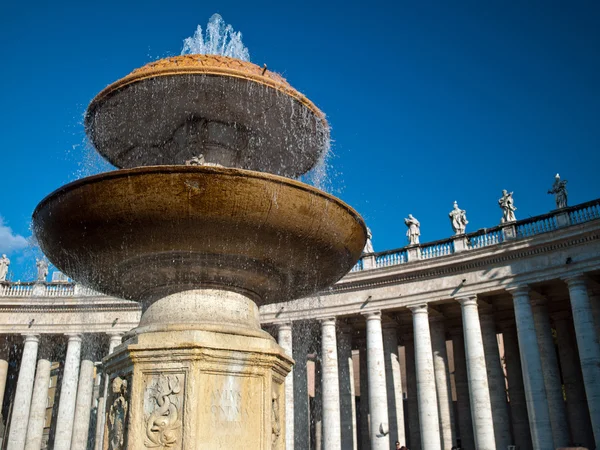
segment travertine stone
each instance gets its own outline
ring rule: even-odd
[[[577,343],[588,405],[595,441],[596,448],[600,448],[600,382],[600,346],[595,327],[590,301],[588,296],[586,280],[582,275],[566,279],[568,286]]]
[[[341,448],[345,450],[357,450],[357,437],[356,418],[353,363],[352,356],[352,329],[349,327],[341,327],[338,336],[338,363],[339,375],[341,438]]]
[[[308,354],[312,339],[311,329],[306,322],[294,323],[297,333],[293,333],[293,347],[295,363],[293,372],[294,376],[294,443],[295,449],[301,449],[310,448],[310,428],[308,382],[307,363]]]
[[[341,450],[340,406],[337,345],[336,332],[336,323],[335,318],[329,318],[321,321],[321,330],[322,336],[321,340],[322,348],[321,353],[322,377],[321,381],[322,393],[322,415],[323,423],[322,427],[323,439],[323,446],[324,450]]]
[[[416,377],[419,418],[421,441],[421,446],[423,450],[440,450],[441,448],[436,388],[428,314],[427,305],[412,307],[413,319]]]
[[[512,444],[512,440],[506,392],[504,373],[501,363],[498,345],[495,320],[492,311],[480,312],[480,319],[482,336],[484,347],[486,367],[488,376],[488,382],[490,393],[490,398],[494,428],[494,434],[497,448],[503,449]]]
[[[454,371],[456,389],[457,403],[458,421],[461,441],[463,448],[475,449],[473,430],[470,402],[468,379],[466,363],[465,346],[462,328],[451,328],[454,363],[455,373]]]
[[[80,363],[81,346],[82,338],[80,334],[73,334],[69,336],[63,374],[60,399],[56,423],[56,431],[54,445],[55,450],[69,450],[71,445],[72,434],[75,416],[75,412]]]
[[[77,394],[75,412],[75,418],[72,437],[71,450],[87,450],[88,436],[91,412],[91,407],[94,385],[94,361],[90,355],[86,355],[81,361]]]
[[[406,336],[404,339],[407,392],[407,415],[409,431],[408,440],[408,448],[415,450],[421,450],[421,440],[419,418],[418,402],[417,385],[414,341],[412,336]]]
[[[24,339],[24,345],[16,391],[14,399],[14,405],[19,405],[13,409],[10,429],[7,446],[7,450],[21,450],[25,447],[27,427],[33,390],[39,339],[39,335],[26,335]]]
[[[502,330],[506,368],[508,381],[508,388],[510,403],[511,420],[514,440],[514,444],[521,450],[532,450],[532,445],[527,408],[520,357],[516,326],[513,320],[502,324]]]
[[[543,371],[544,382],[548,404],[552,429],[553,438],[555,447],[565,447],[569,445],[570,439],[568,423],[564,401],[563,392],[563,387],[559,369],[558,362],[547,305],[545,300],[541,299],[537,299],[532,302],[532,309],[538,343]]]
[[[588,409],[584,383],[575,338],[575,333],[569,312],[565,311],[553,315],[556,332],[556,337],[559,357],[566,398],[567,415],[573,442],[580,443],[589,448],[594,448],[594,439]]]
[[[104,433],[105,419],[106,399],[108,392],[108,378],[105,373],[103,373],[100,385],[100,395],[98,399],[97,416],[95,439],[95,444],[94,449],[99,450],[103,449]],[[108,355],[112,354],[114,350],[122,341],[122,334],[110,334]]]
[[[48,395],[48,388],[50,380],[51,368],[51,361],[47,354],[38,359],[33,392],[32,395],[31,405],[27,429],[25,450],[38,450],[42,448],[42,442]]]
[[[9,362],[9,345],[5,340],[7,336],[2,336],[0,348],[0,402],[3,402],[5,389],[6,385],[8,370]]]
[[[520,287],[511,290],[513,297],[515,316],[524,386],[526,399],[532,444],[534,450],[543,450],[553,448],[552,430],[544,383],[543,370],[539,350],[532,309],[531,307],[528,287]]]
[[[370,441],[372,450],[385,450],[389,449],[389,430],[387,402],[387,395],[381,318],[381,312],[365,313],[366,323],[367,355],[369,398],[370,426]]]
[[[285,401],[286,423],[286,450],[294,450],[294,385],[293,381],[294,375],[293,370],[286,376],[285,383],[285,392],[286,396]],[[292,338],[293,331],[292,329],[292,322],[278,326],[278,343],[290,358],[293,356]]]
[[[367,346],[366,339],[361,339],[358,341],[359,351],[360,402],[360,434],[361,440],[359,449],[370,450],[371,446],[370,441],[370,423],[369,404],[368,371],[368,367]]]
[[[406,444],[404,424],[404,416],[403,397],[400,365],[398,351],[397,323],[393,323],[383,324],[383,339],[386,370],[386,375],[388,406],[388,411],[390,430],[390,443],[393,444],[397,441],[402,445]]]
[[[442,448],[446,449],[455,445],[455,436],[454,432],[455,428],[450,381],[446,346],[445,327],[442,316],[434,318],[430,318],[430,328],[432,344],[434,370],[435,372],[436,388],[438,403],[438,410],[440,422],[440,428],[442,444]]]
[[[461,305],[465,345],[466,360],[474,435],[475,441],[475,447],[479,450],[494,450],[496,447],[489,389],[482,336],[476,297],[465,297],[457,299]]]
[[[145,322],[145,332],[131,333],[126,341],[103,361],[110,376],[111,394],[107,399],[107,417],[104,442],[105,449],[116,447],[131,450],[161,447],[176,450],[235,448],[241,445],[258,450],[283,450],[285,446],[285,393],[284,382],[293,362],[267,333],[251,326],[256,318],[249,318],[245,326],[222,325],[221,329],[217,326],[199,325],[194,323],[162,330],[159,317],[155,314]],[[204,294],[206,303],[222,302],[227,293],[216,296],[208,291],[189,291],[192,299]],[[176,296],[174,305],[182,298]]]

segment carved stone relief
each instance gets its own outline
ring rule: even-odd
[[[110,406],[108,410],[108,420],[107,426],[108,440],[107,444],[109,450],[120,450],[125,448],[127,430],[129,406],[129,381],[118,376],[111,380],[111,399]]]
[[[184,374],[152,375],[145,393],[144,403],[145,419],[145,448],[151,448],[167,449],[179,447],[181,443],[182,415]]]
[[[274,390],[272,391],[271,410],[272,444],[272,450],[277,450],[280,448],[281,424],[279,397],[278,393]]]

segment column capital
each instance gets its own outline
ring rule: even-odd
[[[529,294],[531,290],[529,286],[527,285],[517,285],[519,286],[515,286],[506,288],[506,292],[507,290],[513,297],[524,296],[529,296]]]
[[[321,324],[321,326],[329,325],[333,325],[335,326],[337,320],[335,316],[330,316],[332,317],[328,317],[319,319],[319,321]]]
[[[408,307],[414,315],[419,314],[424,314],[428,315],[428,305],[426,304],[419,304],[421,305],[417,305]]]
[[[39,343],[40,339],[40,335],[38,334],[23,334],[24,342],[34,342]]]
[[[382,318],[381,311],[377,310],[378,311],[369,311],[361,313],[365,318],[367,320],[377,320],[381,321]]]
[[[477,306],[477,296],[475,295],[470,295],[468,296],[458,297],[454,299],[463,306]]]
[[[64,334],[67,336],[69,342],[82,342],[82,334],[80,333],[73,333],[69,332]]]
[[[292,329],[292,323],[291,321],[287,321],[289,322],[281,323],[276,325],[278,330],[279,331],[283,330],[287,330],[291,331]]]
[[[581,274],[576,274],[562,278],[564,282],[565,280],[570,290],[571,288],[578,289],[583,289],[587,290],[587,278],[584,274],[580,273]]]

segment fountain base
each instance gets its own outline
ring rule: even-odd
[[[243,447],[264,450],[285,448],[285,408],[284,379],[291,369],[293,362],[269,334],[259,329],[257,305],[239,293],[208,289],[184,292],[168,296],[153,303],[145,312],[139,325],[114,352],[103,361],[109,380],[109,394],[107,400],[104,449],[146,449],[150,448],[189,449],[219,449]]]

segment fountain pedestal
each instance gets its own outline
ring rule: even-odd
[[[163,298],[148,308],[138,328],[103,362],[110,376],[104,444],[104,449],[225,449],[241,447],[261,450],[285,448],[285,404],[284,379],[291,369],[293,362],[276,343],[272,337],[258,327],[258,311],[253,302],[240,294],[208,289],[184,292]],[[227,322],[218,323],[221,315],[229,317]],[[237,313],[231,314],[232,304]],[[219,307],[226,305],[226,311]]]

